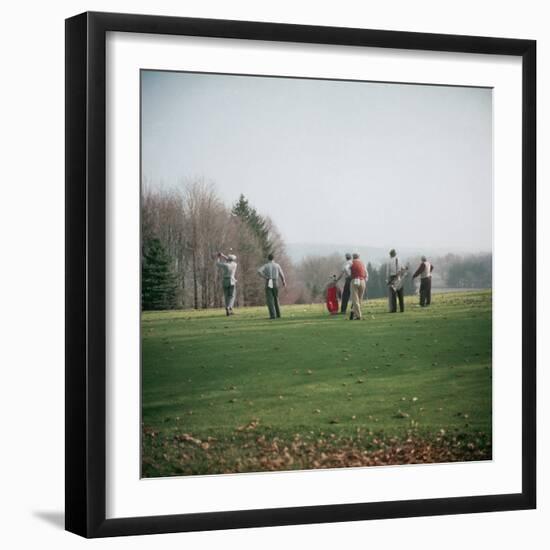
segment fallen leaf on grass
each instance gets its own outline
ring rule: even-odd
[[[245,431],[249,431],[253,430],[257,428],[260,422],[259,419],[253,419],[252,421],[245,425],[239,426],[236,430],[240,432]]]
[[[181,441],[193,443],[197,445],[201,445],[202,443],[201,439],[196,438],[189,434],[185,433],[182,433],[179,437],[176,438]]]

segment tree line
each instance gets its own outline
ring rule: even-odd
[[[462,256],[452,254],[448,254],[440,259],[443,277],[447,286],[453,288],[492,288],[492,254],[473,254]]]
[[[179,189],[168,190],[144,185],[142,192],[141,224],[142,236],[141,262],[142,266],[142,309],[150,310],[223,307],[223,298],[220,274],[214,262],[218,251],[235,254],[238,261],[236,295],[236,306],[264,305],[264,281],[257,274],[257,268],[265,262],[268,254],[273,253],[285,272],[288,285],[280,297],[283,304],[315,303],[324,301],[326,287],[331,277],[341,273],[344,261],[343,255],[333,254],[327,256],[311,255],[293,264],[286,253],[285,243],[273,220],[257,211],[244,195],[239,195],[230,207],[226,206],[217,194],[215,186],[201,180],[189,182]],[[492,254],[460,256],[449,254],[434,259],[434,280],[438,285],[456,288],[490,288],[492,280]],[[370,298],[387,297],[385,265],[367,262],[369,276],[366,295]],[[413,294],[416,289],[411,277],[419,262],[419,258],[411,258],[410,270],[404,284],[405,294]]]

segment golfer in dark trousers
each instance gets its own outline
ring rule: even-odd
[[[390,258],[386,265],[386,279],[388,287],[388,298],[389,312],[393,313],[397,311],[397,299],[399,302],[400,312],[404,312],[404,290],[402,285],[397,285],[395,284],[399,277],[401,267],[395,249],[391,249],[389,253]]]
[[[352,255],[350,253],[346,253],[345,256],[346,261],[343,265],[342,270],[336,281],[337,282],[344,276],[345,280],[342,294],[341,313],[346,314],[348,304],[350,297],[351,292],[350,287],[352,277],[351,276]]]
[[[420,265],[414,274],[413,279],[420,275],[421,280],[420,289],[420,306],[423,307],[429,306],[431,303],[431,288],[433,265],[427,260],[426,256],[422,256]]]
[[[279,264],[273,261],[274,257],[273,254],[268,254],[268,262],[259,268],[258,272],[266,281],[265,291],[266,295],[266,301],[269,313],[271,319],[280,318],[281,316],[278,295],[278,287],[279,277],[284,287],[286,286],[286,282],[284,274]]]

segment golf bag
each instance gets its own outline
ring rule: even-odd
[[[332,315],[337,314],[339,310],[338,293],[338,289],[336,285],[331,285],[327,288],[326,295],[326,305],[328,310]]]
[[[400,268],[395,276],[392,277],[388,283],[388,286],[394,291],[400,290],[404,284],[404,280],[408,272],[409,267],[405,266]]]

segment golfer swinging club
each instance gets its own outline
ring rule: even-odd
[[[236,280],[235,275],[237,267],[236,256],[232,254],[226,255],[221,252],[218,252],[216,264],[220,270],[222,275],[222,284],[224,296],[226,313],[227,316],[233,315],[233,307],[235,299],[235,289],[237,280]]]

